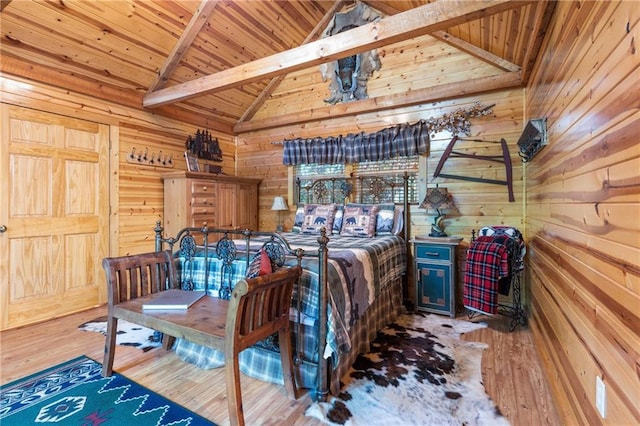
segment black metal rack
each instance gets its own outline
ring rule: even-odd
[[[526,313],[522,305],[522,295],[521,280],[524,267],[523,263],[524,259],[521,259],[517,250],[513,250],[509,259],[511,283],[510,284],[510,290],[512,297],[512,305],[498,303],[498,314],[511,318],[509,331],[513,331],[517,326],[526,326],[528,321]],[[479,312],[469,310],[468,318],[471,318]],[[476,237],[476,231],[472,229],[472,238],[472,244]]]

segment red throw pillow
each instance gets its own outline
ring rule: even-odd
[[[260,265],[259,274],[260,276],[269,274],[273,272],[272,269],[271,261],[268,255],[264,249],[262,249],[260,255]]]
[[[264,249],[262,249],[254,255],[250,262],[248,269],[246,273],[246,278],[254,278],[254,277],[266,275],[273,272],[272,269],[272,265],[269,257],[267,253]]]

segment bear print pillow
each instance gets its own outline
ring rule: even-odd
[[[331,234],[337,204],[333,203],[334,204],[307,204],[304,208],[304,217],[302,225],[301,232],[305,234],[320,234],[320,230],[324,228]]]

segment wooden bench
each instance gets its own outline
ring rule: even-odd
[[[156,311],[143,310],[142,305],[153,298],[154,294],[177,286],[175,265],[169,251],[103,259],[103,263],[108,285],[108,320],[102,376],[112,375],[118,318],[151,328],[172,337],[181,338],[225,352],[225,372],[230,420],[232,425],[244,425],[238,361],[238,353],[275,333],[279,334],[280,349],[284,383],[290,397],[297,399],[297,391],[294,378],[290,330],[289,311],[293,286],[303,272],[300,266],[285,268],[264,276],[241,280],[235,286],[230,301],[205,296],[186,310]]]

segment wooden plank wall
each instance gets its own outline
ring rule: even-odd
[[[110,255],[122,255],[154,250],[153,229],[157,220],[163,220],[163,185],[160,174],[171,170],[186,169],[184,154],[186,137],[199,129],[196,125],[174,120],[142,110],[127,107],[45,85],[0,74],[0,95],[3,102],[63,115],[72,116],[110,125],[111,159],[111,215]],[[133,147],[138,153],[147,149],[149,154],[162,152],[162,156],[174,158],[174,169],[128,163],[126,159]],[[235,175],[235,141],[231,135],[216,133],[223,153],[223,171],[228,174]]]
[[[278,216],[269,210],[275,195],[289,195],[288,168],[282,164],[282,146],[274,142],[294,137],[331,136],[356,131],[372,132],[401,122],[413,123],[423,118],[438,116],[479,101],[483,104],[495,104],[493,115],[472,120],[472,138],[482,139],[490,142],[460,142],[455,146],[458,151],[487,155],[501,154],[500,145],[492,142],[504,137],[508,143],[513,164],[515,203],[509,203],[506,186],[476,183],[431,176],[451,136],[444,132],[435,135],[431,142],[431,148],[426,167],[422,166],[418,172],[421,183],[420,191],[424,195],[424,184],[446,186],[451,194],[458,210],[448,213],[447,228],[449,233],[466,236],[471,235],[471,230],[487,224],[507,224],[519,227],[523,225],[522,214],[523,208],[522,165],[518,156],[516,143],[522,129],[523,101],[522,89],[509,91],[408,108],[399,108],[386,113],[383,119],[381,113],[363,114],[356,117],[325,121],[243,134],[238,137],[238,175],[264,178],[259,197],[259,213],[260,229],[265,230],[275,228]],[[496,179],[504,179],[505,168],[499,164],[469,159],[451,159],[444,164],[443,172]],[[428,233],[434,214],[412,206],[412,230],[414,235]],[[285,228],[291,229],[294,207],[289,199],[291,213],[286,217]]]
[[[529,83],[526,104],[528,118],[547,117],[550,143],[526,168],[527,203],[525,216],[529,246],[527,279],[532,289],[533,330],[564,424],[640,425],[640,137],[640,53],[637,49],[640,38],[640,9],[637,2],[559,2],[539,60]],[[596,409],[596,376],[601,376],[606,386],[606,418],[602,418]]]
[[[421,194],[424,194],[425,182],[432,186],[436,183],[449,189],[458,210],[448,213],[447,230],[450,234],[465,236],[459,250],[458,275],[459,297],[461,293],[461,283],[465,255],[472,230],[487,225],[509,225],[521,228],[523,224],[522,164],[517,153],[516,143],[522,130],[523,104],[523,90],[518,89],[496,93],[381,112],[360,115],[354,117],[310,123],[249,133],[238,136],[237,154],[238,175],[264,178],[259,193],[259,226],[261,230],[274,230],[277,223],[277,214],[270,210],[274,195],[286,195],[291,212],[284,217],[285,230],[291,230],[295,208],[292,202],[288,168],[282,164],[282,146],[271,143],[294,137],[331,136],[357,131],[371,132],[400,123],[413,123],[421,119],[440,116],[461,107],[469,106],[476,102],[489,105],[495,104],[493,115],[472,120],[472,137],[490,141],[499,141],[503,136],[508,143],[513,164],[515,202],[509,203],[506,186],[502,186],[431,177],[443,152],[450,140],[450,135],[444,133],[436,134],[432,141],[428,161],[422,161],[419,172]],[[475,160],[459,159],[449,159],[442,172],[454,173],[496,179],[504,179],[505,169],[498,164]],[[411,223],[412,235],[428,235],[434,215],[411,205]],[[465,142],[455,146],[457,150],[487,155],[501,154],[500,146],[494,143]]]

